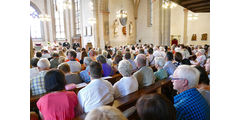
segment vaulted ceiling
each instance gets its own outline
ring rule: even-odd
[[[193,12],[197,13],[204,12],[210,12],[210,0],[171,0],[174,2],[180,5],[185,8],[187,8],[187,9],[192,11]]]

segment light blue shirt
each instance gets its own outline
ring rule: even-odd
[[[136,71],[137,69],[137,67],[134,61],[130,59],[127,60],[131,63],[133,71]]]
[[[176,66],[171,62],[173,61],[167,61],[164,66],[163,68],[166,72],[167,70],[167,72],[170,77],[171,74],[172,76],[174,72],[176,68]]]
[[[88,73],[89,69],[89,67],[86,68],[86,69],[80,72],[80,76],[84,82],[89,83],[90,81],[90,77]]]

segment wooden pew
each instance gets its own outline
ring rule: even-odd
[[[116,74],[112,76],[110,77],[112,78],[108,78],[105,80],[107,80],[113,85],[122,78],[122,75],[120,74]]]
[[[122,112],[133,106],[135,106],[137,101],[141,96],[145,94],[156,93],[163,94],[167,93],[168,94],[167,90],[164,89],[168,88],[168,89],[170,88],[172,84],[172,82],[168,80],[164,79],[166,80],[159,81],[150,86],[145,87],[135,92],[123,97],[118,98],[114,100],[113,106],[117,108]],[[135,111],[132,115],[128,117],[129,120],[134,119],[139,119],[138,116]],[[173,100],[173,96],[169,95],[166,95],[171,100]],[[169,85],[170,87],[168,87]],[[173,89],[172,87],[171,89]],[[163,91],[165,92],[162,92]]]

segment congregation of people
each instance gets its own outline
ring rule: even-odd
[[[68,47],[60,45],[56,47],[48,47],[48,49],[34,50],[35,56],[31,59],[30,80],[30,86],[31,96],[43,95],[36,103],[39,110],[39,119],[52,120],[71,120],[86,113],[85,120],[127,120],[125,113],[114,107],[109,105],[116,99],[128,95],[162,80],[171,80],[174,90],[178,93],[174,97],[173,103],[166,97],[157,93],[147,94],[141,96],[138,100],[135,106],[138,115],[141,120],[210,120],[210,45],[202,45],[190,46],[181,44],[169,46],[156,46],[152,44],[136,44],[117,47],[107,46],[103,49],[99,48],[90,48],[87,50],[78,46]],[[122,78],[113,84],[102,78],[115,75],[116,74],[121,74]],[[77,85],[83,83],[88,84],[77,93],[66,90],[70,89],[74,89]]]

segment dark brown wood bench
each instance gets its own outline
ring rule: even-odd
[[[173,98],[172,94],[170,95],[166,95],[164,94],[168,94],[170,93],[166,91],[168,91],[174,88],[170,88],[172,84],[173,83],[169,80],[165,79],[157,82],[152,85],[145,87],[135,92],[123,97],[118,98],[114,100],[113,106],[117,108],[122,112],[133,106],[135,106],[137,101],[142,95],[146,94],[155,93],[163,94],[166,96],[170,98],[167,98],[173,100]],[[128,117],[129,120],[134,119],[139,119],[138,116],[135,111],[132,115]]]
[[[120,74],[116,74],[110,77],[112,77],[113,78],[108,78],[105,80],[107,80],[113,85],[122,78],[122,75]]]

